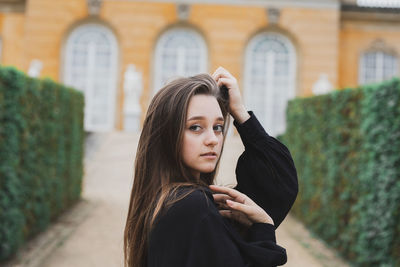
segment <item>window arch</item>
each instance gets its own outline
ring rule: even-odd
[[[362,84],[378,82],[384,81],[389,79],[399,74],[399,66],[398,59],[395,52],[387,48],[386,44],[381,40],[376,40],[371,46],[368,50],[361,54],[360,58],[359,71],[359,83]]]
[[[202,36],[192,29],[186,28],[175,28],[163,33],[157,42],[155,53],[154,70],[154,85],[153,92],[154,94],[170,80],[181,75],[185,77],[200,73],[207,72],[207,49],[206,44]]]
[[[288,100],[295,97],[296,63],[296,55],[294,47],[287,37],[277,33],[262,33],[251,39],[246,49],[245,56],[244,95],[247,108],[253,110],[256,115],[267,132],[272,136],[276,136],[285,132],[286,128],[286,109]]]
[[[64,54],[64,83],[80,90],[84,92],[85,99],[84,122],[85,130],[90,131],[106,131],[114,129],[115,104],[116,100],[117,76],[117,67],[118,51],[116,38],[110,29],[102,25],[94,23],[89,23],[78,27],[71,32],[68,37],[66,42]]]

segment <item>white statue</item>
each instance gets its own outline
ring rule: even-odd
[[[135,66],[129,63],[124,74],[124,81],[123,85],[124,91],[124,126],[125,130],[130,131],[138,131],[139,129],[141,111],[140,102],[140,96],[142,92],[143,86],[142,77],[142,73],[136,70]]]
[[[332,91],[333,89],[333,85],[329,82],[328,75],[324,73],[322,73],[319,78],[317,82],[315,82],[312,88],[312,91],[314,95],[319,95],[328,93]]]
[[[43,64],[40,60],[36,59],[33,59],[30,64],[29,69],[27,74],[31,77],[33,77],[35,78],[40,76],[40,73],[42,69],[43,65]]]

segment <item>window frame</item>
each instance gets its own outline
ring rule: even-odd
[[[191,28],[187,27],[176,27],[166,31],[160,36],[156,42],[154,57],[154,75],[152,93],[153,96],[165,85],[162,80],[165,70],[162,69],[163,63],[163,53],[165,48],[163,47],[170,36],[174,34],[181,34],[179,33],[191,34],[197,42],[199,46],[200,50],[198,58],[199,60],[199,71],[188,74],[183,68],[184,61],[184,57],[180,56],[178,59],[179,65],[177,66],[179,70],[178,73],[174,74],[166,80],[168,81],[177,77],[184,76],[201,73],[204,73],[208,71],[208,49],[205,41],[202,35],[195,30]],[[181,55],[184,54],[184,51],[179,54]]]
[[[85,131],[106,132],[115,129],[115,124],[117,93],[119,49],[116,36],[110,28],[100,23],[92,22],[79,25],[70,31],[65,40],[63,52],[63,67],[62,80],[66,85],[74,87],[73,76],[72,78],[73,71],[70,70],[75,67],[72,62],[73,58],[72,54],[74,49],[74,42],[85,33],[85,31],[90,33],[91,30],[99,31],[105,36],[110,46],[110,66],[107,68],[110,74],[108,84],[107,93],[105,97],[107,102],[107,109],[108,107],[106,123],[98,125],[91,122],[91,111],[87,103],[91,101],[86,99],[86,98],[89,93],[90,88],[94,86],[95,77],[86,78],[85,84],[91,84],[91,87],[87,88],[75,88],[83,92],[85,96],[85,121],[84,120]],[[86,64],[85,68],[90,68],[90,64]]]
[[[256,114],[265,129],[272,137],[283,133],[286,129],[286,109],[288,101],[296,96],[297,66],[297,52],[291,40],[283,34],[275,32],[263,32],[251,38],[246,47],[245,54],[244,83],[244,99],[247,108],[252,109],[250,101],[251,88],[254,77],[252,74],[252,65],[251,61],[253,50],[257,43],[271,37],[280,42],[284,45],[288,52],[288,72],[287,76],[290,77],[288,81],[288,88],[284,97],[286,101],[283,108],[284,110],[284,121],[282,123],[284,129],[268,129],[268,125],[266,125],[265,121],[268,115],[273,116],[272,109],[272,105],[269,105],[269,111],[264,112],[267,114]],[[263,100],[264,105],[268,105],[268,96],[274,93],[275,87],[272,80],[270,80],[263,84],[263,90],[266,90],[264,102]],[[271,68],[267,68],[267,75],[274,77],[274,74],[270,72],[275,69],[275,65]],[[273,56],[268,56],[266,60],[270,62],[265,64],[276,64],[272,57]]]

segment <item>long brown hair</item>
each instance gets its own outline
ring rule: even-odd
[[[151,229],[157,217],[174,203],[185,197],[197,188],[209,185],[213,183],[219,164],[219,159],[214,171],[210,173],[201,173],[200,179],[195,178],[192,173],[183,163],[181,153],[188,106],[191,97],[198,94],[214,96],[218,102],[225,120],[224,125],[224,143],[228,124],[228,101],[225,94],[220,91],[214,79],[209,74],[200,74],[192,77],[175,79],[162,88],[153,98],[147,111],[138,145],[135,162],[134,178],[124,235],[124,258],[125,266],[134,267],[145,267],[147,260],[148,237]],[[177,197],[178,188],[189,187],[189,191]]]

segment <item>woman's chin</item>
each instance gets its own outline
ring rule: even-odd
[[[200,166],[195,166],[197,167],[192,169],[196,171],[196,172],[203,173],[212,173],[216,168],[216,164],[214,163],[212,164],[203,164]]]
[[[214,170],[215,172],[215,167],[213,168],[206,168],[201,171],[201,173],[207,173],[205,174],[212,173]]]

